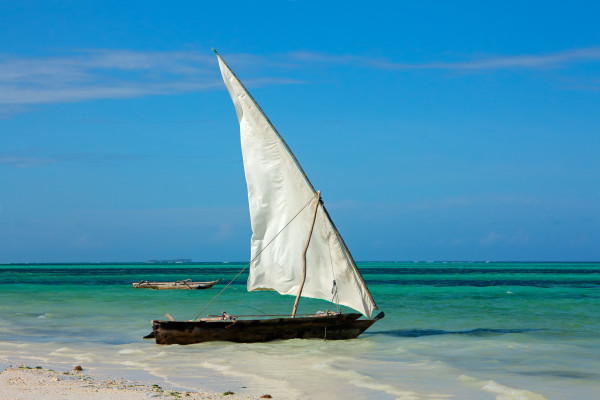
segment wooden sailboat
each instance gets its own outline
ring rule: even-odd
[[[209,341],[258,342],[280,339],[304,338],[347,339],[355,338],[385,315],[382,311],[372,319],[371,314],[377,307],[348,249],[321,200],[320,192],[316,191],[288,146],[250,94],[222,58],[215,52],[225,84],[233,101],[240,126],[243,161],[247,185],[252,229],[250,270],[247,285],[248,291],[271,290],[297,297],[290,316],[232,316],[224,312],[221,316],[194,319],[189,321],[152,321],[153,332],[148,337],[155,337],[157,344],[188,344]],[[337,304],[337,312],[322,312],[310,315],[296,315],[300,296],[327,300]],[[339,305],[345,305],[359,312],[341,314]]]
[[[214,281],[199,282],[201,281],[193,281],[190,279],[186,279],[184,280],[175,281],[169,282],[162,282],[142,280],[143,281],[131,283],[133,288],[142,288],[162,290],[167,289],[177,289],[190,290],[207,289],[211,288],[218,283],[223,279],[219,279]]]

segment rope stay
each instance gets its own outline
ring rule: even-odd
[[[317,196],[316,192],[309,200],[297,213],[267,244],[258,253],[223,289],[206,305],[194,319],[196,322],[200,316],[239,276],[252,264],[268,246],[272,244],[275,240],[300,214],[308,205],[312,203],[313,199]]]
[[[337,313],[341,313],[341,308],[339,302],[339,298],[336,280],[334,279],[333,281],[331,293],[332,293],[332,298],[330,302],[329,306],[327,310],[327,313],[329,313],[331,308],[332,304],[336,303],[336,309]]]
[[[331,250],[331,243],[328,239],[327,244],[329,253],[330,263],[332,274],[333,279],[331,292],[333,296],[327,310],[328,314],[334,301],[335,301],[337,307],[337,311],[339,314],[341,309],[339,303],[339,298],[337,288],[335,272],[333,265]],[[327,228],[325,219],[323,219],[323,225]],[[323,201],[322,203],[324,209]]]

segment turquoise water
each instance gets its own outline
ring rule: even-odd
[[[387,314],[356,341],[297,340],[260,344],[208,343],[189,346],[159,346],[140,337],[150,332],[150,319],[163,319],[166,312],[178,319],[193,319],[224,286],[220,284],[207,291],[159,291],[130,288],[133,281],[191,279],[195,280],[232,279],[245,265],[210,263],[170,264],[0,265],[0,360],[70,369],[77,364],[103,375],[167,382],[182,388],[277,394],[278,398],[417,399],[599,399],[600,387],[600,263],[368,263],[358,264],[378,306]],[[270,292],[247,293],[244,274],[205,312],[214,315],[224,310],[236,314],[268,314],[289,313],[295,298]],[[326,309],[329,303],[310,299],[301,299],[299,313]]]

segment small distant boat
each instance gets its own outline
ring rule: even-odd
[[[159,282],[149,281],[143,280],[139,282],[135,282],[132,284],[133,288],[163,289],[185,289],[189,290],[196,289],[208,289],[221,281],[220,279],[214,281],[202,282],[195,282],[190,279],[177,281],[169,282]]]

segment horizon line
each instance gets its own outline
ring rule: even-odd
[[[0,262],[0,266],[19,265],[183,265],[206,264],[248,264],[248,261],[179,261],[179,259],[169,260],[160,261],[156,260],[148,261],[98,261],[52,262]],[[546,261],[540,260],[534,261],[512,260],[417,260],[360,260],[356,264],[377,263],[407,263],[420,264],[443,263],[478,263],[482,264],[489,263],[571,263],[569,264],[584,263],[591,264],[596,263],[600,263],[600,261],[580,261],[558,260]]]

